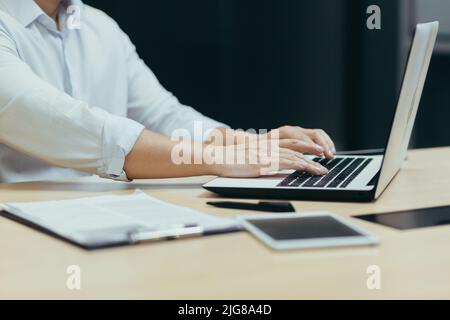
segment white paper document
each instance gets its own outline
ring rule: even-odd
[[[170,204],[149,196],[140,190],[136,190],[132,195],[112,195],[66,200],[19,203],[9,203],[2,205],[8,213],[26,223],[30,223],[56,235],[86,247],[100,247],[127,243],[129,239],[129,234],[134,232],[158,230],[164,230],[192,225],[196,225],[207,231],[219,231],[237,227],[238,223],[232,219],[220,218],[198,212],[191,209]]]

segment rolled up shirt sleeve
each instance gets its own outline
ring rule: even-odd
[[[170,136],[179,129],[183,129],[188,131],[193,139],[200,141],[206,139],[208,135],[213,129],[220,128],[230,128],[226,124],[216,121],[202,114],[191,107],[184,105],[170,92],[165,89],[160,83],[154,74],[137,53],[135,48],[128,36],[119,29],[121,36],[121,42],[127,53],[128,87],[129,92],[128,99],[128,116],[133,119],[143,124],[149,129],[165,135]]]
[[[5,31],[0,30],[0,142],[18,151],[56,166],[75,169],[112,179],[128,180],[123,169],[126,157],[145,127],[133,120],[111,114],[102,109],[75,99],[54,87],[36,76],[32,70],[19,57],[12,40]]]

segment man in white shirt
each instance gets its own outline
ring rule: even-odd
[[[194,136],[195,124],[201,123],[203,138],[187,143],[196,150],[209,145],[220,155],[234,148],[243,155],[255,153],[258,158],[261,151],[253,146],[241,145],[239,138],[248,137],[274,141],[280,148],[276,157],[280,167],[309,171],[316,174],[326,174],[326,169],[304,157],[304,152],[332,158],[335,153],[333,142],[325,132],[294,127],[283,127],[269,134],[257,136],[231,130],[225,125],[202,115],[190,107],[184,106],[169,92],[162,87],[152,72],[138,56],[135,48],[127,36],[112,19],[102,12],[84,4],[79,0],[0,0],[0,182],[11,182],[70,178],[88,174],[124,181],[140,178],[157,178],[202,175],[217,175],[235,177],[258,176],[266,164],[247,161],[243,164],[225,163],[173,163],[172,152],[177,143],[169,137],[177,129],[185,129]],[[228,138],[219,143],[213,138],[221,133]]]

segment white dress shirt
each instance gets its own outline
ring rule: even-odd
[[[60,32],[53,20],[32,0],[0,0],[0,182],[13,182],[34,180],[71,178],[88,174],[96,174],[102,177],[123,180],[127,179],[123,169],[125,157],[131,150],[144,127],[169,136],[176,129],[184,128],[193,134],[195,121],[200,121],[205,132],[213,128],[226,126],[202,115],[193,109],[183,105],[169,92],[164,89],[151,71],[138,56],[134,46],[113,20],[104,13],[77,0],[63,1],[59,12]]]

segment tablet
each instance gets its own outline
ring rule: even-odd
[[[333,213],[329,212],[316,212],[312,213],[300,213],[249,215],[237,217],[244,228],[271,248],[278,250],[346,246],[367,245],[374,245],[380,242],[377,237],[364,229]]]

